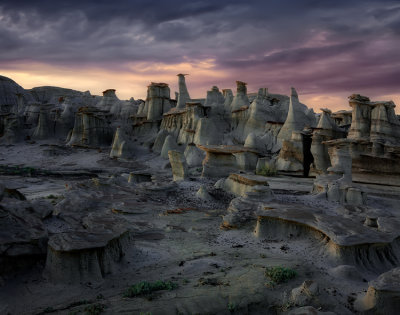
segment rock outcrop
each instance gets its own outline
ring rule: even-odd
[[[362,311],[368,314],[397,314],[400,307],[400,268],[395,268],[381,275],[376,279],[370,282],[367,293],[357,304],[357,308]]]
[[[24,196],[16,190],[10,189],[0,184],[0,199],[1,203],[0,208],[0,276],[3,277],[9,276],[18,271],[34,264],[45,256],[46,252],[46,246],[48,235],[47,231],[42,221],[42,217],[32,204],[26,200]]]
[[[249,107],[250,103],[247,94],[247,86],[246,88],[247,83],[240,81],[236,81],[237,89],[236,95],[234,97],[230,105],[231,112],[232,111],[234,111],[239,110],[243,108]]]
[[[128,231],[123,229],[119,230],[114,229],[114,231],[82,231],[61,233],[50,237],[48,245],[48,250],[44,275],[52,282],[66,284],[92,283],[101,281],[105,275],[113,272],[114,264],[120,262],[124,255],[124,248],[129,244],[129,235]]]
[[[180,181],[188,179],[188,170],[186,161],[184,156],[181,152],[173,150],[169,150],[168,153],[169,160],[171,165],[173,178],[174,181]]]
[[[94,107],[81,107],[75,117],[75,122],[68,144],[73,145],[89,146],[93,147],[107,145],[111,144],[113,135],[113,131],[110,125],[109,119],[108,112],[103,111],[98,109]]]
[[[178,82],[179,92],[177,102],[177,108],[180,109],[184,109],[186,105],[186,103],[190,101],[190,98],[188,90],[186,85],[185,76],[187,74],[178,74]]]
[[[239,197],[232,200],[227,210],[227,214],[223,217],[222,228],[237,228],[244,225],[250,221],[255,220],[257,217],[256,213],[259,211],[262,204],[274,200],[274,196],[265,177],[255,175],[231,174],[224,182],[219,184],[221,188]]]
[[[117,128],[117,129],[114,135],[113,141],[111,146],[110,157],[113,158],[121,158],[128,159],[133,157],[134,155],[134,151],[133,146],[131,142],[127,137],[125,130],[121,128]]]

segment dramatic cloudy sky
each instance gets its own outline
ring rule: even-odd
[[[75,1],[35,0],[1,0],[0,5],[0,74],[11,77],[25,88],[46,85],[53,85],[91,91],[95,95],[107,88],[116,88],[119,98],[144,98],[147,85],[151,82],[168,82],[172,91],[176,90],[176,73],[188,73],[187,82],[192,97],[204,97],[207,89],[214,85],[224,88],[234,88],[236,80],[246,81],[250,92],[266,86],[270,91],[287,94],[291,86],[296,87],[303,102],[315,108],[329,106],[335,109],[347,108],[347,96],[353,93],[361,93],[375,99],[392,99],[400,106],[400,1],[370,0],[246,0],[237,1],[215,0],[192,1],[120,0]]]

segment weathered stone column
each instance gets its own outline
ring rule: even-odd
[[[392,125],[389,119],[390,114],[391,110],[394,114],[394,110],[395,104],[392,102],[375,102],[372,104],[373,108],[371,114],[371,121],[370,140],[373,142],[384,142],[389,141],[394,139],[394,135]]]
[[[148,90],[145,108],[147,107],[147,120],[151,121],[154,120],[158,120],[162,119],[163,113],[168,111],[171,107],[170,106],[170,90],[167,83],[152,83],[148,86]]]
[[[184,109],[186,105],[186,102],[189,102],[190,100],[189,92],[188,92],[185,80],[185,75],[188,75],[186,74],[178,74],[178,79],[179,93],[177,103],[177,108],[180,109]]]
[[[354,94],[349,97],[349,104],[352,108],[352,121],[349,133],[347,139],[369,139],[370,135],[371,117],[371,106],[369,102],[370,100],[368,97],[362,96],[358,94]]]
[[[237,87],[237,92],[231,103],[231,111],[234,111],[239,109],[244,106],[249,106],[250,104],[249,100],[247,96],[247,86],[246,88],[247,83],[240,81],[236,81]]]
[[[328,150],[329,152],[331,163],[332,166],[327,169],[330,174],[343,175],[343,181],[350,183],[352,182],[352,158],[350,152],[350,143],[345,139],[341,140],[335,140],[327,142],[329,146]]]

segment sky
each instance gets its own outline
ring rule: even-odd
[[[297,89],[301,101],[317,111],[323,106],[334,110],[349,109],[347,97],[354,93],[368,96],[373,100],[392,100],[400,107],[400,1],[372,0],[248,0],[244,1],[208,0],[196,1],[116,0],[112,1],[2,0],[0,4],[0,74],[11,78],[25,88],[48,85],[65,87],[100,94],[104,89],[114,88],[120,99],[145,98],[147,86],[151,82],[164,82],[170,84],[172,97],[177,89],[177,73],[188,73],[186,80],[192,98],[203,98],[212,86],[235,89],[235,80],[248,82],[248,92],[255,92],[261,87],[268,87],[271,93],[289,94],[292,86]]]

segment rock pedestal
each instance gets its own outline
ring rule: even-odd
[[[52,283],[74,284],[101,281],[105,275],[113,272],[114,264],[120,261],[124,255],[124,251],[129,242],[129,233],[125,230],[117,232],[86,232],[88,231],[63,233],[57,234],[51,237],[48,244],[48,250],[45,270],[44,274]]]
[[[206,156],[203,162],[203,168],[202,177],[225,177],[239,168],[237,156],[240,155],[239,161],[240,165],[244,168],[249,165],[253,166],[255,171],[257,159],[252,160],[253,154],[257,156],[257,153],[249,149],[239,146],[228,146],[206,145],[197,145],[198,148],[206,152]],[[246,160],[245,152],[250,154],[250,158]]]

